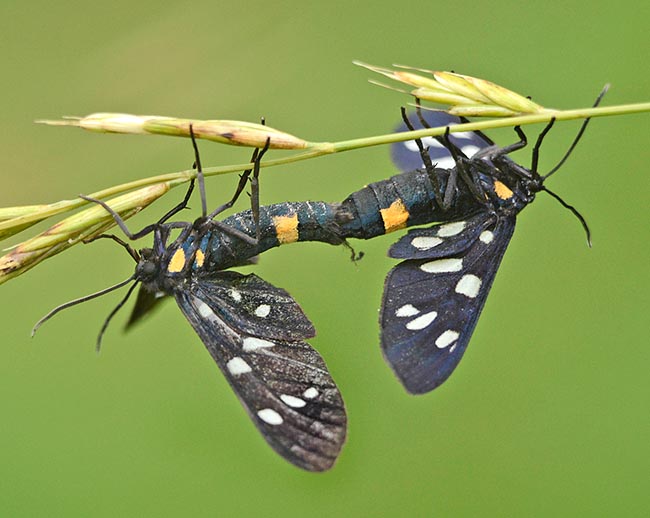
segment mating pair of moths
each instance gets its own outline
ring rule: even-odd
[[[298,467],[312,471],[325,471],[333,465],[345,441],[347,420],[343,400],[322,358],[305,340],[315,335],[314,327],[291,296],[254,275],[243,275],[225,269],[243,264],[272,247],[298,241],[318,241],[341,245],[349,238],[367,239],[404,228],[436,222],[433,226],[411,230],[391,247],[388,256],[402,260],[387,276],[380,317],[382,350],[387,361],[409,393],[426,393],[444,382],[462,358],[514,228],[516,215],[542,190],[545,177],[537,173],[538,150],[549,125],[534,146],[531,170],[516,164],[506,155],[527,145],[524,134],[517,128],[520,141],[501,149],[481,133],[451,134],[431,140],[429,149],[401,144],[393,146],[393,159],[403,173],[365,187],[339,203],[311,202],[285,202],[238,213],[219,222],[213,219],[223,206],[210,215],[205,215],[194,222],[166,222],[188,204],[191,187],[184,201],[155,224],[131,235],[117,215],[113,215],[132,240],[153,232],[153,247],[136,251],[116,237],[137,262],[135,274],[116,288],[134,281],[125,298],[110,316],[122,306],[137,284],[141,286],[130,323],[149,311],[163,295],[172,295],[229,382],[256,426],[273,449]],[[427,116],[432,127],[458,123],[457,119],[439,111]],[[178,237],[169,243],[173,229],[181,229]],[[260,155],[254,159],[257,173]],[[245,185],[248,172],[235,197]]]

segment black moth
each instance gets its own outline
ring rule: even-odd
[[[539,191],[549,192],[580,219],[589,237],[589,231],[583,218],[577,212],[544,186],[544,181],[562,165],[584,131],[587,120],[567,153],[557,166],[544,176],[537,172],[539,148],[553,121],[541,133],[533,150],[531,170],[519,165],[510,159],[507,154],[526,145],[526,137],[520,129],[515,127],[521,141],[501,149],[482,133],[448,133],[444,138],[431,139],[429,148],[416,141],[396,144],[392,147],[393,160],[400,168],[408,170],[414,167],[453,166],[458,182],[454,192],[445,192],[440,198],[452,200],[458,190],[472,192],[475,203],[464,217],[429,227],[411,230],[390,248],[388,256],[404,260],[390,271],[386,279],[380,316],[382,350],[387,361],[409,392],[419,394],[433,390],[447,379],[463,356],[484,305],[501,260],[514,231],[517,214],[531,202]],[[433,112],[424,115],[418,111],[420,123],[425,126],[447,126],[461,121],[445,113]],[[403,126],[399,130],[413,129],[409,121]]]
[[[196,157],[203,210],[203,216],[193,222],[166,222],[186,207],[194,186],[193,181],[183,201],[154,224],[133,235],[118,215],[102,201],[86,198],[100,204],[107,210],[130,239],[138,239],[153,232],[153,246],[136,251],[116,236],[108,236],[125,247],[137,263],[135,274],[119,285],[57,307],[37,323],[34,330],[60,310],[103,294],[133,282],[126,295],[105,321],[98,339],[98,345],[111,318],[124,304],[137,285],[142,285],[128,326],[148,312],[165,296],[172,296],[223,373],[259,431],[274,450],[294,465],[309,471],[323,471],[332,467],[345,441],[347,418],[342,397],[321,356],[305,340],[315,335],[314,327],[290,294],[256,276],[221,270],[220,265],[211,262],[208,251],[213,235],[227,233],[246,243],[255,243],[252,238],[215,220],[216,215],[233,205],[249,180],[256,186],[260,160],[266,148],[253,156],[253,178],[248,170],[243,174],[233,199],[207,215],[198,151]],[[258,204],[255,188],[252,195],[254,209]],[[170,236],[173,231],[181,232],[173,241]]]

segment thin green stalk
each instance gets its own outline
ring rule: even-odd
[[[568,110],[547,111],[543,113],[460,124],[450,126],[450,132],[482,131],[494,128],[511,127],[546,122],[553,118],[559,121],[647,112],[650,111],[650,102],[624,105]],[[271,167],[295,162],[330,154],[405,141],[421,138],[442,135],[446,131],[446,127],[438,127],[348,140],[331,143],[324,142],[316,143],[310,143],[308,150],[283,158],[266,160],[260,165],[264,167]],[[251,165],[247,163],[229,166],[222,166],[203,169],[205,176],[213,176],[242,170]],[[194,171],[185,171],[177,175],[195,175]],[[157,183],[162,177],[152,177],[150,183]],[[166,174],[165,178],[173,177]]]
[[[650,102],[624,105],[568,110],[547,111],[540,113],[453,125],[449,128],[451,133],[525,125],[549,121],[553,117],[558,121],[646,112],[650,111]],[[325,142],[308,143],[307,150],[286,157],[266,160],[261,163],[261,167],[267,168],[301,161],[326,155],[420,138],[442,135],[445,131],[445,126],[348,140],[331,143]],[[112,187],[89,194],[95,198],[104,199],[108,197],[128,192],[135,189],[163,182],[169,182],[171,188],[197,177],[194,169],[145,178]],[[0,224],[0,236],[6,225],[26,224],[69,211],[88,204],[84,199],[66,200],[52,204],[49,210],[5,222]],[[213,176],[242,171],[251,166],[247,163],[213,167],[203,169],[204,176]]]
[[[559,121],[647,112],[650,111],[650,102],[624,105],[567,110],[557,110],[534,114],[496,119],[485,121],[454,125],[450,127],[450,132],[481,131],[496,128],[520,126],[550,121],[552,117]],[[427,137],[442,135],[446,131],[446,127],[439,127],[385,135],[342,141],[331,144],[332,148],[331,153],[381,145]],[[269,166],[268,162],[263,165]]]

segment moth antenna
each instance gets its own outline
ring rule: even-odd
[[[119,283],[89,295],[67,302],[56,307],[49,312],[36,323],[32,329],[31,336],[33,337],[40,326],[61,311],[68,308],[104,295],[110,292],[118,289],[126,285],[130,282],[135,279],[135,273],[127,279]]]
[[[591,233],[589,227],[585,219],[575,207],[567,203],[558,195],[544,186],[541,190],[546,192],[554,198],[563,206],[569,210],[578,218],[582,225],[586,233],[587,241],[589,247],[592,248]]]
[[[586,118],[581,126],[579,131],[569,148],[563,157],[556,166],[551,169],[546,175],[542,176],[542,180],[545,180],[553,174],[564,164],[571,154],[580,140],[584,133],[588,124],[591,119],[590,118]],[[606,84],[598,96],[593,105],[593,107],[597,107],[600,103],[602,99],[609,89],[610,85]]]
[[[117,305],[109,314],[105,320],[99,333],[96,344],[96,351],[99,352],[101,348],[101,344],[103,336],[110,322],[115,315],[125,304],[133,292],[135,288],[138,284],[137,280],[129,289],[126,294],[123,298]]]

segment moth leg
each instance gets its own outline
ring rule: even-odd
[[[485,199],[484,194],[478,183],[478,179],[471,175],[471,171],[466,167],[469,160],[466,156],[449,138],[450,128],[447,126],[445,133],[440,139],[443,144],[450,152],[456,164],[456,166],[450,173],[444,198],[444,203],[452,204],[452,197],[456,188],[458,176],[463,180],[473,195],[479,202],[483,203]]]
[[[520,126],[515,126],[514,129],[520,139],[520,140],[514,143],[507,146],[496,149],[492,154],[491,152],[491,157],[497,157],[509,154],[517,150],[522,149],[526,146],[528,142],[525,134]],[[545,135],[552,125],[552,123],[546,127],[542,134]]]
[[[126,249],[129,254],[137,263],[140,259],[140,255],[136,250],[123,240],[117,236],[113,234],[101,234],[89,238],[82,241],[85,245],[93,242],[99,239],[110,239],[114,241]]]
[[[428,147],[425,147],[419,138],[414,140],[418,148],[421,159],[430,178],[436,195],[439,196],[441,192],[441,186],[433,165],[428,151]],[[417,109],[415,109],[422,127],[429,128],[428,124],[424,119],[421,113],[420,103],[419,99],[416,98]],[[404,107],[402,107],[401,110],[402,118],[405,124],[410,131],[414,131],[414,127],[409,120]]]
[[[170,210],[157,222],[146,226],[138,232],[133,233],[129,230],[121,216],[103,201],[86,195],[79,195],[79,197],[87,201],[95,203],[100,205],[109,213],[125,235],[131,240],[136,240],[141,238],[154,231],[160,225],[164,223],[170,218],[187,207],[190,198],[194,188],[194,180],[191,180],[187,191],[182,201]]]
[[[266,139],[266,143],[262,149],[256,148],[251,157],[252,168],[244,171],[240,176],[235,192],[230,200],[219,206],[215,210],[208,214],[204,182],[204,177],[198,147],[192,126],[190,124],[190,135],[195,155],[195,165],[197,169],[197,176],[201,193],[202,207],[202,216],[195,222],[194,227],[204,226],[218,229],[220,231],[254,246],[258,243],[260,230],[259,225],[259,172],[261,159],[270,146],[270,137]],[[256,231],[256,237],[252,238],[248,235],[234,228],[214,220],[216,216],[233,206],[240,196],[249,180],[251,181],[251,205]]]
[[[543,140],[547,134],[554,124],[556,119],[552,118],[547,125],[539,135],[536,142],[532,152],[531,171],[534,177],[538,177],[538,169],[539,151],[541,147]]]

